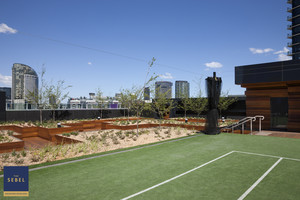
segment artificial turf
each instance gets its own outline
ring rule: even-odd
[[[183,173],[233,150],[280,156],[300,159],[300,140],[296,139],[230,134],[221,134],[216,136],[200,135],[200,136],[149,147],[136,150],[53,167],[31,171],[29,175],[29,199],[121,199]],[[240,196],[267,170],[279,159],[238,153],[233,153],[225,157],[172,181],[137,196],[131,199],[236,199]],[[300,162],[288,160],[282,160],[266,178],[248,195],[245,199],[297,199],[300,195]],[[3,195],[3,177],[0,181],[1,192]],[[14,199],[10,197],[6,199]]]

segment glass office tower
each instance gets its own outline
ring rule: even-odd
[[[173,86],[172,82],[166,81],[158,81],[156,82],[155,83],[155,97],[157,98],[159,94],[165,94],[166,92],[166,98],[172,98],[172,84]]]
[[[185,97],[189,98],[190,96],[190,89],[189,82],[187,81],[176,81],[175,84],[175,98],[187,98]]]

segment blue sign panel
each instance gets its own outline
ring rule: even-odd
[[[28,166],[4,166],[4,196],[29,196],[28,177]]]

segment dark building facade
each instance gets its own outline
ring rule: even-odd
[[[292,40],[289,44],[288,42],[288,47],[292,48],[292,51],[287,55],[292,56],[293,60],[299,60],[300,58],[300,0],[287,0],[288,4],[290,4],[290,5],[287,10],[290,14],[287,18],[288,21],[292,23],[286,28],[292,32],[288,34],[288,38]]]
[[[190,96],[190,86],[188,81],[175,81],[175,98],[185,98],[185,97],[189,98]]]
[[[158,81],[156,82],[155,83],[155,98],[159,97],[157,96],[161,94],[166,94],[166,98],[172,98],[172,87],[173,83],[168,81]]]
[[[0,91],[4,91],[5,93],[6,99],[11,99],[11,88],[9,87],[0,87]]]
[[[150,88],[149,87],[145,87],[144,90],[144,100],[150,100]]]
[[[0,91],[0,121],[6,121],[6,95],[4,91]]]
[[[289,60],[291,61],[286,61],[267,63],[235,67],[235,83],[246,89],[245,93],[246,97],[246,115],[249,116],[262,115],[266,118],[262,121],[262,128],[265,129],[284,130],[293,131],[300,131],[300,60]]]

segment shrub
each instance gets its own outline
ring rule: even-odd
[[[125,134],[127,137],[130,136],[132,136],[134,134],[133,131],[126,131]]]
[[[83,144],[79,144],[77,147],[77,153],[79,153],[83,152],[84,148],[84,144],[82,143]]]
[[[27,154],[25,150],[22,150],[21,153],[22,156],[25,157],[26,157]]]
[[[86,140],[93,141],[93,140],[97,140],[97,138],[98,140],[97,135],[92,135],[90,136],[86,136]]]
[[[181,129],[182,128],[178,127],[176,129],[176,134],[179,135],[181,134]]]
[[[160,133],[158,129],[155,129],[154,132],[155,134],[159,135]]]
[[[126,135],[122,133],[124,132],[119,131],[115,133],[121,140],[125,139],[126,136],[124,136]]]
[[[43,148],[43,151],[46,153],[50,152],[52,150],[52,146],[49,144]]]
[[[14,148],[11,154],[13,155],[11,156],[16,156],[17,154],[15,150]]]
[[[24,159],[15,159],[14,163],[15,161],[15,164],[23,164],[24,163]]]
[[[52,159],[54,159],[55,160],[59,153],[58,149],[57,148],[53,150],[52,153]]]
[[[38,162],[40,160],[39,156],[35,153],[34,153],[31,158],[31,161],[34,162]]]
[[[70,148],[66,145],[61,149],[61,153],[64,158],[66,156],[69,149]]]
[[[68,137],[72,136],[71,135],[70,133],[64,133],[61,135]]]
[[[112,138],[113,144],[120,144],[120,142],[119,142],[117,137],[116,136]]]
[[[79,134],[79,131],[74,131],[69,134],[76,136]]]
[[[9,130],[8,129],[7,133],[10,137],[11,136],[13,135],[13,131]]]
[[[3,154],[2,157],[5,162],[9,157],[9,154],[7,153],[5,154]]]
[[[40,151],[39,154],[39,158],[40,160],[44,160],[44,159],[46,156],[46,152],[44,151]]]
[[[92,151],[96,152],[98,149],[98,143],[95,141],[91,141],[90,146]]]

